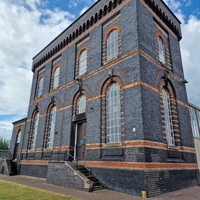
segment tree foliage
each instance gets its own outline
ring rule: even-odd
[[[9,148],[9,141],[5,139],[4,140],[1,136],[0,138],[0,150],[8,150]]]

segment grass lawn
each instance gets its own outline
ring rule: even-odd
[[[5,181],[0,180],[0,200],[79,200],[76,198],[67,196],[60,194],[47,191],[34,188],[13,183]]]

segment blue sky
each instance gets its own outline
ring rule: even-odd
[[[12,122],[20,119],[26,117],[29,100],[32,77],[31,67],[32,58],[52,40],[68,26],[97,0],[0,0],[0,26],[1,30],[0,45],[0,102],[0,136],[10,140],[12,129]],[[190,102],[200,107],[200,87],[196,87],[199,85],[200,67],[200,58],[199,54],[200,38],[200,0],[164,0],[164,1],[182,22],[182,30],[183,38],[181,42],[181,48],[185,77],[189,82],[187,85],[188,97]]]

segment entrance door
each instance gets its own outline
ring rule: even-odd
[[[84,160],[85,148],[85,127],[86,123],[84,122],[82,123],[77,123],[77,137],[76,152],[76,159],[79,160]]]

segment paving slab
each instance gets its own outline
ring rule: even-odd
[[[20,184],[50,191],[66,195],[70,196],[77,197],[82,200],[141,200],[142,198],[135,196],[121,193],[112,191],[107,189],[94,191],[95,192],[90,192],[72,189],[49,184],[46,183],[46,179],[17,175],[19,176],[10,176],[0,175],[0,180],[3,180],[12,182]]]
[[[62,194],[79,198],[81,200],[142,200],[143,198],[134,195],[130,195],[113,191],[107,189],[95,191],[93,192],[89,192],[78,190],[62,187],[49,184],[46,183],[46,179],[19,175],[17,176],[10,176],[0,175],[0,180],[3,180],[12,182],[28,186],[45,190]],[[156,197],[148,198],[148,200],[200,200],[200,189],[199,185],[194,187],[188,188],[187,189],[179,190],[175,192],[168,193],[157,196]]]

